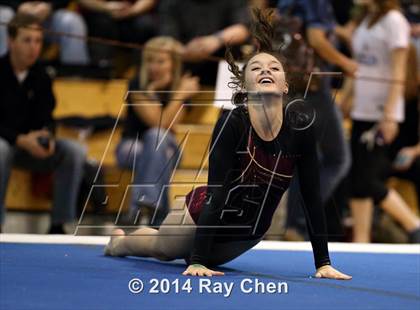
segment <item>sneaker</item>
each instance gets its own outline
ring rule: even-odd
[[[63,224],[55,224],[51,225],[49,229],[48,234],[66,234],[65,230],[64,229]]]

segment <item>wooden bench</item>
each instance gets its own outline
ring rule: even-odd
[[[57,100],[57,106],[54,112],[56,118],[78,115],[86,117],[92,117],[106,114],[116,117],[124,115],[124,100],[127,89],[127,81],[123,80],[104,81],[86,80],[59,79],[54,82],[54,90]],[[174,182],[183,181],[188,183],[194,180],[193,176],[203,167],[202,172],[197,180],[202,184],[206,183],[207,173],[207,150],[210,140],[212,128],[220,112],[218,108],[201,105],[193,108],[182,124],[176,126],[176,138],[180,142],[188,136],[179,170],[175,174]],[[85,143],[88,148],[88,156],[102,163],[104,170],[108,196],[108,209],[112,212],[119,211],[124,194],[128,198],[130,194],[125,192],[130,182],[130,172],[117,169],[115,161],[115,148],[120,138],[120,127],[113,132],[111,130],[94,134],[80,143]],[[17,210],[50,210],[50,199],[34,196],[31,189],[31,173],[13,168],[6,197],[6,205],[8,209]],[[390,184],[400,192],[413,209],[418,210],[418,204],[413,186],[409,182],[393,179]],[[173,185],[170,191],[171,201],[175,203],[179,200],[175,198],[186,194],[192,187]],[[78,132],[68,128],[58,128],[58,137],[64,137],[78,139]],[[212,92],[203,92],[195,98],[197,103],[211,103],[213,98]],[[352,125],[345,121],[345,129],[349,129]],[[123,208],[127,206],[126,199]]]
[[[57,100],[57,104],[54,114],[55,118],[74,116],[92,117],[104,115],[109,115],[114,117],[123,116],[125,111],[124,100],[127,90],[127,81],[123,80],[106,81],[59,79],[54,82],[54,90]],[[124,197],[129,197],[129,192],[125,193],[130,181],[130,172],[118,169],[115,160],[115,149],[120,139],[121,128],[117,127],[115,131],[108,130],[94,134],[80,141],[80,132],[70,128],[58,127],[57,132],[57,137],[74,139],[87,146],[89,158],[93,159],[102,164],[108,196],[107,209],[111,212],[117,212],[121,207],[126,208],[128,199],[121,203]],[[176,137],[179,143],[188,139],[185,145],[180,168],[175,174],[173,182],[194,182],[192,176],[198,173],[199,167],[204,169],[196,181],[205,184],[207,176],[207,150],[210,140],[212,129],[219,112],[218,108],[200,106],[194,108],[184,121],[196,123],[185,123],[176,127]],[[13,169],[9,183],[6,198],[6,205],[9,210],[40,211],[50,210],[51,204],[50,199],[33,194],[31,184],[32,180],[31,173],[17,169]],[[178,201],[174,198],[187,194],[192,187],[178,185],[174,184],[171,188],[170,193],[171,201]],[[206,101],[211,102],[211,93],[198,94],[198,102],[202,103]]]

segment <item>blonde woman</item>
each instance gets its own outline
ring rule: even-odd
[[[129,91],[138,91],[129,96],[127,112],[121,141],[117,147],[116,154],[119,166],[123,168],[132,169],[134,177],[131,193],[130,209],[128,218],[131,224],[137,224],[140,215],[146,211],[154,213],[153,221],[149,224],[159,225],[165,217],[169,210],[169,203],[165,187],[169,182],[170,176],[176,164],[178,155],[178,148],[172,129],[181,118],[183,113],[182,104],[199,90],[199,79],[188,75],[182,75],[182,63],[181,59],[182,45],[177,41],[169,37],[157,37],[147,41],[142,57],[141,66],[138,76],[130,82]]]

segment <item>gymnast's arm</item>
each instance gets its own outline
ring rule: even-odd
[[[308,128],[301,134],[300,149],[301,156],[298,162],[298,169],[300,185],[300,188],[304,202],[304,208],[308,231],[313,249],[316,268],[331,264],[329,257],[327,241],[327,233],[325,213],[321,202],[319,173],[315,137],[313,137],[313,128]]]
[[[318,161],[315,137],[312,126],[301,133],[300,148],[301,157],[298,162],[298,168],[300,187],[304,202],[304,208],[307,225],[315,261],[315,265],[317,269],[315,276],[320,277],[338,279],[351,279],[351,277],[336,270],[331,266],[328,249],[327,227],[325,211],[321,201],[320,190],[319,164]]]
[[[209,170],[207,196],[198,221],[197,226],[194,244],[190,259],[190,265],[183,275],[222,275],[223,273],[210,270],[205,267],[208,262],[208,258],[217,228],[208,226],[217,226],[221,224],[221,213],[224,206],[232,176],[231,172],[234,166],[238,141],[240,140],[240,134],[238,128],[238,121],[237,116],[230,115],[231,112],[225,112],[216,124],[213,132],[210,152],[209,157]]]

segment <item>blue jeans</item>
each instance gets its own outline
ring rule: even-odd
[[[345,139],[342,123],[342,117],[341,112],[333,100],[328,90],[322,90],[317,92],[309,93],[306,100],[312,104],[316,112],[317,117],[314,124],[318,148],[319,165],[321,198],[324,205],[331,197],[340,182],[347,174],[351,165],[351,154],[349,145]],[[297,207],[303,203],[299,187],[299,175],[295,173],[290,185],[287,208],[288,208],[288,227],[292,227],[304,229],[305,221],[302,207]]]
[[[169,212],[168,186],[173,172],[178,161],[179,151],[174,135],[168,131],[165,136],[165,130],[157,128],[150,128],[138,140],[131,138],[123,138],[117,147],[116,151],[116,155],[119,167],[132,170],[133,179],[132,180],[130,208],[130,218],[135,215],[138,211],[139,204],[143,203],[156,207],[155,211],[154,218],[151,224],[156,225],[160,225]]]
[[[54,12],[51,17],[47,22],[47,27],[57,32],[66,33],[83,37],[87,36],[87,27],[81,15],[75,12],[63,9],[61,9]],[[60,60],[62,64],[73,65],[86,65],[90,63],[87,44],[85,40],[80,38],[74,38],[67,36],[60,36],[56,39],[54,38],[60,46]]]
[[[3,223],[5,209],[4,202],[9,178],[12,166],[35,172],[53,172],[53,199],[51,219],[52,224],[61,224],[74,220],[75,216],[77,199],[83,175],[83,167],[86,157],[86,149],[81,145],[73,141],[57,139],[56,144],[55,153],[51,156],[45,159],[38,159],[21,149],[11,145],[5,140],[0,137],[0,223]]]
[[[67,36],[61,36],[55,37],[47,36],[47,41],[54,41],[60,45],[60,60],[62,64],[73,65],[87,65],[90,61],[86,41],[80,38],[74,38]],[[65,33],[81,36],[87,36],[87,30],[86,25],[82,17],[76,12],[64,9],[60,9],[53,12],[51,16],[45,22],[43,26],[56,32]],[[12,8],[5,6],[0,6],[0,22],[8,23],[12,19],[15,14]],[[7,27],[1,24],[0,29],[0,56],[4,55],[7,51]]]
[[[5,6],[0,5],[0,22],[2,23],[6,23],[0,25],[0,56],[3,56],[7,51],[7,36],[8,38],[7,32],[7,28],[6,24],[9,23],[15,14],[12,8]]]

